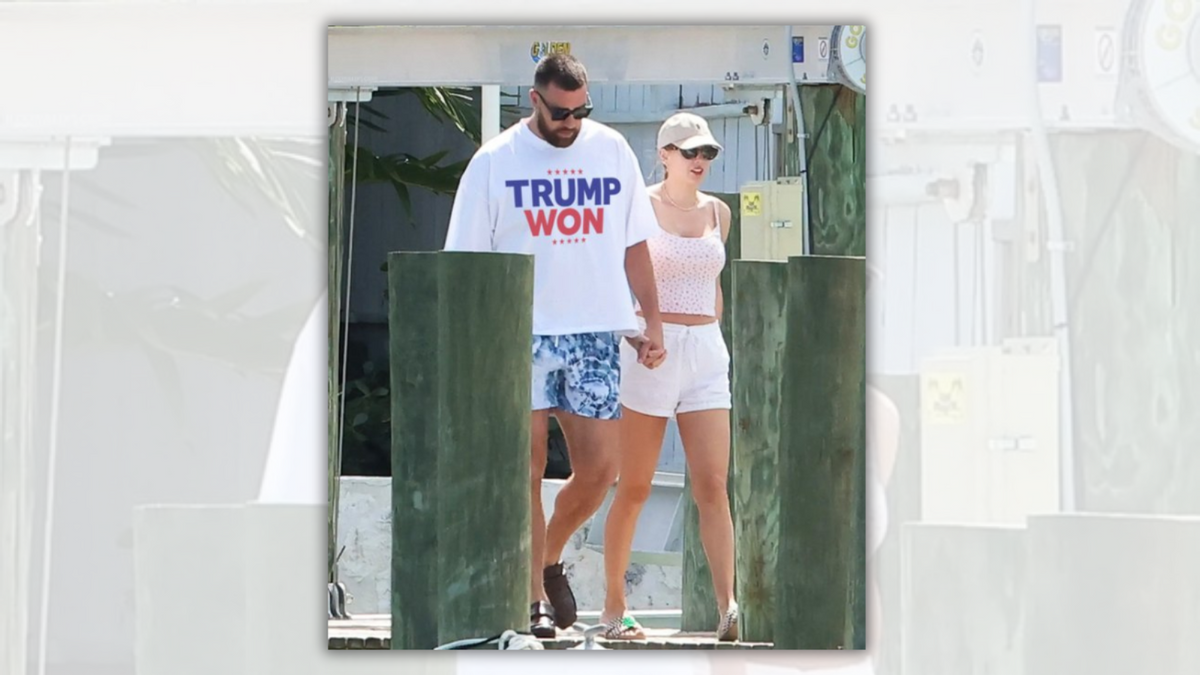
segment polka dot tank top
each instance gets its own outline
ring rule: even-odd
[[[660,312],[709,316],[716,316],[716,295],[717,281],[726,261],[725,245],[722,241],[717,200],[713,200],[713,225],[711,231],[701,237],[685,237],[661,230],[647,241],[656,279]]]

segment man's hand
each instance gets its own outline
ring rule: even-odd
[[[648,320],[645,335],[647,342],[645,354],[639,354],[641,363],[651,369],[659,367],[666,357],[666,350],[661,321],[655,320]]]
[[[665,360],[666,354],[666,350],[662,346],[660,337],[660,342],[656,342],[650,337],[644,334],[639,336],[626,339],[629,343],[638,353],[638,363],[650,369],[657,368]]]
[[[666,359],[666,352],[661,321],[647,321],[647,326],[643,334],[634,338],[627,338],[628,342],[638,351],[638,363],[650,369],[656,368]]]
[[[647,243],[643,241],[628,248],[626,254],[626,270],[630,285],[638,302],[647,327],[643,335],[630,341],[638,351],[638,362],[648,368],[657,368],[666,357],[661,320],[659,314],[656,283]]]

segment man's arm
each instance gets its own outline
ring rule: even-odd
[[[630,287],[639,304],[647,325],[646,334],[649,343],[639,350],[639,361],[650,367],[656,366],[662,355],[657,352],[661,350],[663,343],[662,324],[658,301],[656,282],[647,243],[643,241],[626,249],[625,268]]]
[[[662,323],[658,300],[655,276],[646,240],[658,230],[657,219],[636,157],[629,145],[624,143],[624,150],[627,180],[631,187],[630,201],[626,224],[626,245],[625,268],[630,287],[640,306],[646,323],[645,335],[648,343],[638,345],[639,361],[648,367],[656,367],[665,355]]]
[[[489,167],[488,155],[476,154],[468,164],[456,190],[444,246],[445,251],[469,251],[486,252],[493,251],[494,218],[491,212],[488,177]]]

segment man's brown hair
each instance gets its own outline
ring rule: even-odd
[[[542,91],[551,83],[565,91],[575,91],[587,84],[587,73],[585,67],[576,57],[564,52],[558,52],[546,56],[540,60],[535,71],[534,84],[535,89]]]

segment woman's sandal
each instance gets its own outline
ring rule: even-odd
[[[643,630],[639,623],[631,616],[625,615],[625,616],[614,619],[605,624],[605,630],[601,637],[611,640],[632,640],[645,639],[645,635]]]
[[[739,610],[736,602],[732,602],[721,619],[718,626],[717,635],[719,641],[726,642],[737,641],[739,636],[738,626],[739,618]]]

